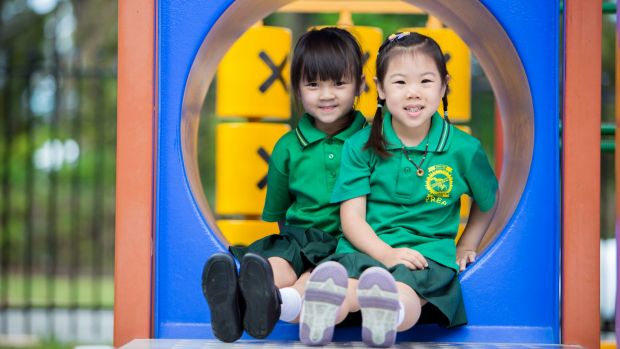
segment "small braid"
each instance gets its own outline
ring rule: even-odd
[[[442,101],[444,113],[444,118],[448,123],[452,123],[451,122],[448,115],[448,100],[447,95],[448,93],[446,88],[446,92],[442,98]]]
[[[364,147],[364,149],[371,149],[375,151],[375,153],[384,158],[391,156],[386,149],[386,141],[383,136],[383,109],[385,105],[385,100],[378,97],[378,102],[377,107],[371,128],[371,133],[369,138]]]

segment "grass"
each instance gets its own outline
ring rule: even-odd
[[[75,347],[73,345],[56,343],[40,343],[40,344],[33,346],[4,346],[0,344],[0,349],[71,349]]]
[[[75,346],[75,344],[69,343],[62,343],[57,341],[53,339],[42,339],[34,343],[6,344],[0,343],[0,349],[73,349]]]
[[[72,349],[76,345],[65,343],[60,343],[56,341],[50,340],[45,340],[33,345],[29,345],[21,346],[23,345],[16,346],[18,345],[5,345],[0,343],[0,349]]]
[[[98,279],[88,276],[77,276],[73,279],[66,276],[58,276],[49,278],[41,274],[34,274],[29,279],[20,274],[9,274],[7,278],[0,276],[0,295],[8,295],[8,307],[30,305],[34,307],[41,307],[51,305],[62,307],[76,306],[81,307],[96,307],[111,308],[113,304],[114,284],[112,276],[103,276]],[[4,348],[0,343],[0,349]]]

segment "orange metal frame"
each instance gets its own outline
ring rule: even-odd
[[[155,2],[151,0],[119,0],[118,78],[117,190],[115,264],[115,301],[114,344],[117,348],[135,338],[150,338],[152,334],[152,246],[154,194],[154,158],[156,121],[155,88]],[[565,81],[563,127],[563,269],[562,342],[566,344],[579,344],[591,348],[599,347],[599,241],[600,141],[601,25],[602,21],[601,0],[567,0],[565,8]],[[620,174],[620,161],[616,161],[617,170]],[[617,121],[620,125],[620,113],[617,109]]]
[[[589,348],[598,348],[600,344],[600,301],[599,247],[600,233],[600,145],[601,62],[602,4],[601,0],[566,0],[565,5],[565,40],[563,140],[562,162],[563,166],[563,216],[562,221],[563,236],[562,249],[563,253],[562,294],[562,343],[567,344],[579,344]]]
[[[117,112],[117,150],[115,270],[114,325],[114,344],[117,348],[135,338],[151,338],[152,260],[152,241],[154,196],[153,191],[154,176],[155,122],[155,82],[154,74],[155,5],[152,0],[119,0],[118,5],[118,89]]]

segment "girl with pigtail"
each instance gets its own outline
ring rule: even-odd
[[[335,254],[315,270],[329,270],[330,277],[317,280],[323,286],[323,294],[313,296],[327,304],[338,295],[344,298],[343,305],[333,312],[338,323],[350,312],[362,310],[362,340],[370,346],[389,347],[395,342],[397,332],[405,331],[419,322],[431,322],[447,327],[459,326],[467,322],[458,273],[475,260],[478,246],[494,214],[499,196],[497,180],[478,140],[453,126],[447,118],[448,73],[444,56],[439,46],[432,38],[416,33],[404,32],[391,35],[381,46],[378,54],[375,81],[379,92],[378,106],[372,127],[361,130],[345,142],[339,175],[330,200],[341,204],[341,221],[343,234],[338,243]],[[302,324],[308,324],[310,344],[321,345],[331,340],[330,322],[306,316],[302,310]],[[468,223],[457,246],[454,242],[460,221],[460,198],[464,193],[474,200]],[[444,109],[444,118],[437,111],[442,100]]]

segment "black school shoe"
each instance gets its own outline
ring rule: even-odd
[[[250,253],[246,253],[242,259],[239,274],[239,286],[245,302],[245,311],[243,317],[243,327],[248,334],[253,337],[259,339],[266,338],[272,331],[279,318],[281,310],[281,301],[279,292],[274,283],[272,268],[266,259],[257,255]]]
[[[240,338],[243,332],[241,316],[243,309],[243,304],[239,291],[236,265],[233,259],[229,254],[221,253],[215,253],[204,265],[202,276],[202,290],[209,307],[211,314],[211,324],[214,335],[220,340],[224,342],[233,342]]]

